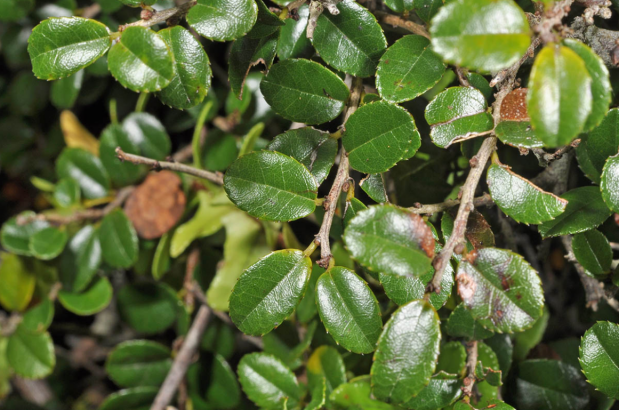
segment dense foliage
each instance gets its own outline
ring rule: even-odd
[[[618,3],[605,0],[179,0],[0,0],[1,42],[0,113],[2,212],[0,267],[0,406],[4,409],[99,409],[103,410],[226,409],[440,409],[609,410],[619,398],[619,274],[614,252],[619,251],[619,109],[614,107],[619,59]]]

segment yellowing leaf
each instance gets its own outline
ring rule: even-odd
[[[85,128],[83,126],[72,112],[68,110],[64,110],[60,116],[60,123],[66,145],[71,148],[81,148],[91,153],[96,156],[99,156],[99,141]]]

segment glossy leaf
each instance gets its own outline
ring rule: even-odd
[[[135,230],[125,214],[120,210],[115,210],[104,217],[99,230],[99,237],[101,245],[103,260],[112,267],[121,268],[129,268],[137,261],[138,253],[138,239]]]
[[[78,183],[85,198],[91,199],[100,198],[106,196],[110,185],[109,177],[99,158],[87,151],[77,148],[65,148],[57,159],[56,166],[56,172],[59,178],[70,178]]]
[[[601,224],[611,215],[612,211],[606,205],[598,188],[591,186],[586,186],[571,190],[560,197],[568,201],[568,204],[564,212],[551,221],[545,222],[539,226],[539,231],[543,238],[577,233],[586,231],[595,228]]]
[[[170,327],[176,318],[176,311],[179,301],[169,289],[160,284],[145,283],[133,285],[135,284],[126,285],[117,292],[117,302],[119,312],[124,321],[137,331],[143,333],[152,334],[160,332]]]
[[[313,389],[324,380],[325,386],[325,391],[328,403],[329,399],[329,395],[338,387],[346,382],[346,371],[343,359],[335,348],[331,346],[323,345],[314,350],[307,362],[307,374],[309,387]]]
[[[141,155],[154,159],[161,160],[165,159],[170,153],[171,149],[171,142],[166,130],[159,120],[154,116],[147,113],[133,113],[126,117],[122,124],[124,130],[133,144],[139,147]]]
[[[352,257],[371,271],[404,276],[414,276],[419,277],[431,270],[431,259],[434,255],[434,246],[435,242],[431,231],[422,218],[405,209],[389,205],[377,205],[361,211],[351,220],[346,228],[343,238]]]
[[[67,235],[65,231],[52,227],[48,227],[36,233],[30,237],[29,244],[29,249],[32,255],[37,258],[43,260],[48,260],[53,259],[61,253],[67,241]]]
[[[593,229],[574,235],[572,239],[572,246],[574,255],[578,261],[586,271],[595,276],[603,275],[609,272],[612,263],[613,253],[608,240],[600,231]]]
[[[150,407],[156,396],[159,388],[155,387],[136,387],[118,391],[108,396],[98,409],[101,410],[143,410]]]
[[[163,103],[177,109],[187,109],[197,105],[203,101],[211,85],[211,72],[209,59],[200,42],[187,30],[181,26],[175,26],[159,31],[159,35],[168,46],[172,54],[175,72],[168,86],[159,93],[159,97]]]
[[[170,369],[172,364],[171,351],[165,346],[158,343],[146,340],[130,340],[117,345],[107,358],[105,365],[106,371],[111,379],[118,385],[122,387],[151,386],[160,386]]]
[[[231,201],[238,207],[253,216],[265,220],[287,221],[299,219],[313,212],[316,206],[315,201],[318,187],[315,179],[305,167],[293,158],[280,153],[269,151],[262,151],[248,154],[240,158],[231,165],[225,175],[224,186]]]
[[[387,171],[402,159],[412,157],[421,144],[421,139],[417,130],[414,119],[408,112],[399,106],[383,102],[376,102],[364,105],[352,114],[346,123],[346,130],[342,138],[342,143],[348,154],[351,167],[361,172],[368,173],[379,173]],[[377,155],[378,151],[382,155]]]
[[[109,30],[105,25],[97,21],[78,17],[64,17],[62,18],[51,18],[42,22],[33,31],[28,41],[28,50],[32,63],[34,73],[38,79],[54,80],[63,78],[75,73],[93,63],[111,47],[111,40]]]
[[[382,329],[382,321],[379,307],[376,298],[366,283],[352,271],[341,267],[333,267],[323,274],[318,280],[316,287],[316,302],[321,319],[327,331],[342,347],[355,353],[370,353],[374,350]]]
[[[359,185],[364,192],[373,200],[379,203],[383,203],[388,202],[388,199],[382,174],[370,174],[359,182]]]
[[[40,379],[49,375],[53,370],[55,366],[56,358],[52,339],[48,332],[40,333],[31,333],[19,327],[16,331],[9,339],[6,352],[8,362],[11,366],[16,374],[22,377],[30,379]]]
[[[259,406],[266,408],[277,408],[281,407],[282,399],[287,398],[288,404],[291,408],[297,403],[301,396],[301,391],[295,376],[282,362],[270,355],[262,353],[252,353],[244,356],[241,360],[238,367],[239,380],[247,397]]]
[[[63,285],[63,289],[67,291],[80,292],[86,288],[94,276],[101,262],[102,256],[101,246],[98,233],[92,225],[86,225],[72,237],[66,249],[61,258],[60,265],[60,279]]]
[[[466,364],[467,354],[464,345],[456,340],[451,342],[448,342],[441,345],[436,370],[437,373],[442,372],[457,375],[463,375],[466,371]]]
[[[461,303],[454,309],[446,323],[446,330],[447,334],[453,337],[462,337],[471,340],[482,340],[492,336],[493,332],[484,328],[480,323],[475,320],[465,305]]]
[[[271,143],[266,147],[270,150],[280,152],[295,159],[305,166],[312,174],[315,178],[319,186],[327,177],[334,163],[337,152],[338,145],[336,139],[330,138],[330,134],[310,127],[305,127],[298,129],[290,130],[275,137]]]
[[[501,121],[495,128],[495,135],[504,143],[519,148],[538,148],[544,145],[542,141],[538,138],[537,138],[529,121]]]
[[[614,212],[619,212],[619,154],[617,154],[608,158],[602,172],[600,188],[601,189],[602,197],[607,206]]]
[[[241,37],[247,33],[253,27],[256,22],[258,14],[258,8],[254,0],[198,0],[197,5],[191,8],[187,16],[187,23],[201,35],[212,40],[219,41],[230,41]]]
[[[472,134],[479,133],[491,130],[494,125],[492,117],[487,111],[487,103],[482,93],[478,89],[463,87],[451,87],[437,95],[426,107],[425,116],[426,120],[431,127],[430,136],[434,144],[442,148],[446,148],[452,144],[464,140]]]
[[[619,377],[619,369],[616,364],[619,363],[619,326],[611,322],[596,322],[585,334],[582,338],[580,352],[580,363],[584,373],[590,383],[603,393],[615,399],[619,399],[619,387],[616,382]]]
[[[123,31],[119,42],[112,47],[108,55],[108,63],[111,74],[125,87],[137,92],[152,92],[159,91],[168,86],[173,79],[175,74],[174,59],[169,47],[163,39],[156,33],[148,28],[137,26],[130,26]]]
[[[242,97],[246,78],[251,68],[262,63],[268,71],[273,63],[277,49],[279,32],[275,31],[273,34],[259,38],[250,38],[250,36],[246,36],[234,42],[230,54],[228,74],[231,88],[235,95],[241,100]]]
[[[412,0],[385,0],[385,5],[395,12],[400,13],[411,10],[414,8],[414,1]]]
[[[27,307],[31,300],[34,292],[36,281],[36,277],[29,271],[21,258],[15,254],[5,253],[0,253],[0,304],[5,309],[9,311],[23,311]]]
[[[434,86],[442,77],[446,66],[440,58],[432,50],[428,39],[419,35],[409,35],[401,38],[388,48],[381,58],[376,73],[376,82],[379,93],[384,100],[394,103],[399,103],[413,99],[422,94]]]
[[[79,184],[72,179],[68,178],[64,178],[59,180],[54,189],[53,196],[55,200],[61,208],[66,208],[75,205],[80,201],[81,197],[81,193]]]
[[[317,307],[315,301],[315,291],[318,278],[326,271],[317,264],[313,264],[312,271],[307,289],[295,312],[296,318],[302,323],[308,323],[317,313]],[[290,229],[284,228],[284,233]]]
[[[527,107],[535,134],[547,147],[556,147],[570,143],[583,129],[591,111],[592,103],[591,78],[581,57],[569,48],[552,44],[543,48],[536,58],[531,73],[529,81],[529,92],[527,98]]]
[[[140,166],[131,163],[127,161],[120,161],[117,156],[115,151],[118,146],[125,152],[131,154],[140,154],[140,147],[129,138],[129,135],[120,124],[110,124],[102,132],[100,138],[100,159],[108,174],[113,184],[123,186],[136,182],[140,177],[142,173]]]
[[[489,168],[487,172],[487,182],[492,199],[503,212],[517,222],[528,224],[538,224],[552,220],[565,211],[567,201],[552,194],[544,191],[526,179],[512,172],[510,168],[496,161]]]
[[[473,317],[487,329],[501,333],[506,332],[510,333],[528,328],[541,316],[544,300],[541,282],[535,270],[520,256],[509,251],[495,248],[484,248],[476,251],[472,263],[464,259],[460,262],[456,278],[458,285],[458,292],[462,299],[464,304],[470,311]]]
[[[432,20],[430,32],[434,51],[447,61],[456,65],[486,72],[494,72],[508,67],[520,59],[530,44],[530,28],[526,17],[522,9],[513,0],[456,0],[442,7]]]
[[[111,302],[113,295],[113,289],[109,280],[104,277],[98,277],[82,292],[80,293],[61,290],[58,295],[58,299],[65,309],[77,315],[84,316],[88,316],[96,314],[106,308]]]
[[[268,104],[281,116],[292,121],[302,122],[309,125],[324,123],[336,118],[342,111],[349,96],[349,90],[341,79],[331,71],[319,64],[308,60],[300,59],[288,59],[275,64],[261,82],[260,90]]]
[[[338,14],[333,14],[329,12],[322,13],[318,19],[313,36],[313,44],[323,60],[336,69],[355,76],[368,77],[375,74],[378,61],[387,47],[387,42],[380,26],[373,15],[366,9],[354,1],[350,0],[345,0],[337,4]]]
[[[389,319],[379,340],[371,371],[372,379],[372,391],[375,397],[381,400],[396,403],[401,403],[409,400],[421,392],[429,382],[435,369],[438,356],[441,336],[438,315],[428,302],[421,300],[417,300],[400,307]]]
[[[616,155],[619,150],[619,109],[614,108],[609,111],[599,126],[595,128],[591,131],[580,135],[581,142],[576,148],[577,159],[580,167],[587,177],[596,183],[600,183],[602,171],[608,157],[612,155]]]
[[[10,219],[3,224],[0,234],[1,244],[6,250],[19,255],[30,256],[31,252],[29,247],[30,239],[33,236],[37,233],[49,227],[49,222],[43,221],[35,220],[27,224],[18,224],[18,218],[27,218],[31,217],[35,214],[30,211],[25,211],[18,216]]]
[[[446,407],[455,402],[462,394],[461,388],[464,384],[455,375],[451,375],[443,372],[440,372],[432,377],[428,385],[422,389],[420,393],[402,405],[406,408],[418,410],[434,410]]]
[[[83,83],[84,75],[84,71],[82,69],[73,75],[56,81],[52,84],[50,96],[52,104],[59,109],[69,109],[73,107],[77,99]]]
[[[285,26],[281,27],[277,48],[278,57],[282,60],[294,58],[310,57],[313,53],[313,49],[310,41],[306,35],[306,28],[308,23],[309,11],[308,5],[302,5],[297,11],[298,19],[289,18],[285,20]]]

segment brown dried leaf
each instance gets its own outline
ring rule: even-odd
[[[480,212],[473,210],[470,214],[467,223],[466,233],[465,235],[474,248],[474,249],[478,249],[486,247],[491,247],[495,245],[495,239],[491,227]]]
[[[529,116],[527,111],[526,100],[528,89],[526,88],[518,88],[509,93],[502,101],[500,114],[502,121],[529,121]]]

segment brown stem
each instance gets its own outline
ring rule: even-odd
[[[134,26],[146,27],[147,28],[155,25],[161,23],[168,21],[170,19],[179,18],[187,14],[190,9],[197,4],[197,0],[191,0],[179,6],[157,12],[156,12],[148,19],[144,19],[131,23],[119,26],[120,33],[129,27]]]
[[[410,211],[417,214],[432,214],[445,211],[450,209],[460,204],[462,201],[455,199],[451,199],[441,203],[424,205],[420,204],[415,204],[415,206],[409,208]],[[481,196],[473,199],[473,203],[474,207],[489,206],[493,205],[494,203],[490,195],[485,193]]]
[[[552,153],[548,153],[544,150],[540,148],[532,148],[531,150],[538,159],[540,166],[544,167],[548,167],[549,164],[556,160],[560,159],[563,155],[567,153],[571,150],[579,145],[582,139],[576,139],[569,144],[556,150],[556,151]]]
[[[472,394],[475,381],[475,368],[477,364],[478,356],[478,341],[471,341],[466,343],[467,358],[466,367],[467,371],[467,375],[463,381],[464,385],[461,390],[466,397],[470,397]]]
[[[409,20],[406,20],[398,16],[381,11],[375,11],[374,14],[377,19],[381,22],[396,27],[402,28],[411,32],[415,34],[423,36],[429,39],[430,35],[429,34],[424,26],[416,23]]]
[[[117,157],[122,161],[127,161],[135,164],[139,164],[151,166],[155,170],[169,170],[184,173],[208,180],[219,185],[223,185],[223,175],[220,173],[214,173],[207,171],[198,169],[184,164],[164,161],[160,161],[141,156],[126,153],[118,146],[116,150]]]

